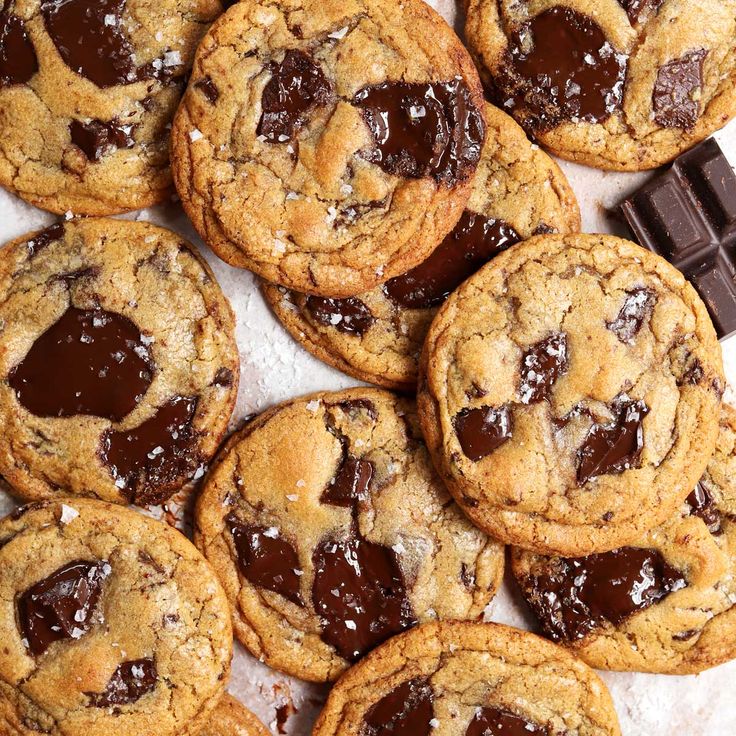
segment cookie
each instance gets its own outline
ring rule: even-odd
[[[266,283],[262,287],[264,295],[277,316],[292,335],[317,357],[359,379],[391,388],[410,390],[416,386],[418,360],[429,325],[439,306],[460,283],[499,252],[522,239],[541,232],[574,232],[580,229],[580,215],[575,197],[563,173],[549,157],[528,141],[520,127],[509,116],[487,104],[484,111],[488,131],[470,199],[458,224],[426,261],[404,275],[396,277],[366,293],[345,299],[328,299],[300,294]]]
[[[603,683],[593,671],[562,649],[532,634],[501,625],[459,622],[426,624],[390,640],[345,675],[332,691],[313,731],[313,736],[327,736],[411,734],[415,736],[561,736],[574,733],[578,736],[619,736],[620,732],[612,701]]]
[[[173,193],[168,150],[169,130],[196,48],[209,23],[223,10],[219,0],[164,0],[154,3],[143,0],[102,0],[92,5],[86,0],[6,0],[0,18],[0,184],[32,204],[55,213],[71,212],[88,215],[105,215],[146,207],[168,198]]]
[[[209,473],[197,505],[195,541],[220,576],[233,608],[236,637],[256,656],[274,668],[310,681],[331,681],[378,644],[402,630],[431,619],[475,619],[481,617],[501,581],[504,563],[503,547],[472,526],[453,502],[434,472],[421,436],[413,402],[377,389],[363,388],[309,396],[277,406],[254,420],[228,442]]]
[[[75,736],[116,736],[126,734],[165,736],[199,732],[223,693],[229,674],[233,638],[227,599],[210,566],[183,535],[164,524],[127,509],[93,500],[74,498],[42,502],[23,508],[0,522],[0,640],[4,645],[0,664],[0,731],[8,736],[35,736],[39,733]]]
[[[732,0],[578,0],[563,2],[556,0],[467,0],[466,36],[497,103],[524,125],[528,132],[559,156],[600,168],[631,171],[650,169],[667,162],[726,124],[736,113],[736,2]]]
[[[716,449],[705,473],[679,512],[669,521],[633,544],[610,552],[579,558],[545,557],[515,549],[512,557],[514,574],[544,633],[556,642],[562,643],[592,666],[600,669],[631,670],[672,674],[693,674],[736,658],[736,579],[736,410],[724,406]]]
[[[76,494],[119,503],[159,504],[187,482],[202,476],[226,429],[237,394],[239,355],[234,337],[234,316],[210,269],[189,244],[170,231],[144,223],[91,218],[59,224],[13,241],[0,252],[0,472],[20,497],[34,500]]]
[[[198,736],[269,736],[270,732],[254,715],[232,696],[225,694],[208,719],[207,724]]]
[[[330,297],[352,296],[409,270],[427,257],[456,223],[468,199],[484,138],[482,88],[470,56],[444,20],[421,0],[245,0],[233,6],[209,31],[199,48],[189,85],[175,120],[172,136],[173,175],[185,210],[207,244],[228,263],[254,271],[266,279],[298,291]]]
[[[674,514],[702,474],[715,445],[724,380],[720,348],[705,306],[681,273],[663,259],[627,241],[608,235],[543,235],[510,248],[464,283],[446,302],[431,325],[420,364],[419,408],[423,431],[437,468],[464,511],[476,524],[500,540],[544,554],[575,556],[611,550],[642,535]]]

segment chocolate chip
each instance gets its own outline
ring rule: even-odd
[[[177,396],[158,408],[153,416],[130,430],[106,430],[102,435],[99,453],[101,459],[108,467],[119,488],[130,500],[140,504],[150,504],[161,503],[171,494],[165,490],[181,484],[193,474],[199,465],[200,459],[195,452],[197,436],[192,426],[197,404],[197,398]]]
[[[319,106],[325,105],[330,96],[332,88],[319,65],[310,55],[298,50],[289,50],[282,61],[271,65],[271,78],[264,88],[261,101],[262,113],[257,129],[257,134],[264,137],[269,143],[283,143],[292,139],[306,121],[307,115]]]
[[[388,82],[363,88],[355,96],[353,104],[360,108],[374,141],[374,146],[364,153],[364,157],[390,174],[408,178],[430,177],[449,186],[470,177],[477,167],[485,134],[485,125],[481,114],[472,101],[469,90],[461,78],[457,78],[447,82],[425,83]]]
[[[339,506],[352,507],[357,503],[368,498],[370,485],[374,472],[374,467],[372,463],[366,460],[360,459],[347,455],[343,459],[341,464],[335,476],[323,493],[320,500],[325,503]]]
[[[453,418],[453,425],[464,453],[471,461],[478,461],[487,456],[509,439],[512,435],[512,417],[508,405],[498,408],[492,407],[468,408],[464,409]]]
[[[43,654],[53,642],[65,639],[79,639],[91,629],[96,605],[100,595],[103,581],[110,573],[109,565],[105,562],[75,561],[60,568],[43,580],[34,585],[18,598],[18,618],[21,631],[31,653],[36,656]]]
[[[97,120],[92,120],[86,123],[74,119],[70,125],[70,133],[72,142],[84,153],[88,160],[95,162],[99,161],[102,157],[118,149],[128,149],[134,146],[135,142],[131,135],[133,126],[122,126],[116,121],[105,122]]]
[[[624,343],[631,343],[640,330],[643,324],[651,315],[657,300],[656,295],[651,289],[643,288],[637,288],[628,292],[626,297],[617,317],[614,321],[606,323],[607,328],[616,334],[619,340]]]
[[[554,558],[541,570],[523,582],[525,596],[547,635],[555,641],[581,639],[595,628],[608,622],[618,626],[632,615],[653,605],[671,593],[686,587],[687,581],[680,572],[667,563],[657,550],[626,547],[605,553],[579,558]]]
[[[214,105],[218,101],[220,94],[218,89],[211,77],[207,76],[197,82],[194,86],[202,92],[210,103]]]
[[[703,64],[708,52],[702,48],[687,53],[678,59],[671,61],[659,68],[652,96],[652,101],[655,121],[662,127],[689,130],[694,129],[700,114],[700,105],[694,94],[702,87]]]
[[[638,23],[644,13],[648,13],[658,10],[664,0],[618,0],[619,4],[625,9],[632,24]]]
[[[519,391],[522,403],[529,404],[547,400],[557,379],[568,370],[568,350],[567,337],[565,333],[556,333],[545,338],[529,348],[522,357],[520,372],[521,377]]]
[[[621,107],[627,63],[626,57],[616,52],[596,22],[589,17],[568,7],[555,6],[538,14],[514,33],[510,41],[508,56],[508,70],[500,76],[499,83],[507,94],[503,108],[521,107],[530,117],[528,123],[537,130],[550,128],[565,120],[582,120],[593,123],[604,121]]]
[[[16,15],[12,14],[10,9],[11,3],[7,2],[0,13],[0,88],[27,83],[38,70],[38,63],[34,47],[25,27],[24,21]]]
[[[619,474],[638,465],[644,442],[642,421],[650,410],[643,401],[632,401],[624,396],[616,399],[611,407],[617,416],[614,422],[605,424],[594,424],[589,431],[583,444],[578,451],[578,460],[577,479],[578,485],[582,485],[591,479],[606,474]]]
[[[296,605],[303,606],[303,601],[300,589],[300,577],[302,572],[296,550],[280,533],[274,526],[270,528],[248,524],[240,521],[231,513],[226,519],[236,549],[239,570],[244,577],[255,586],[278,593]]]
[[[222,367],[218,369],[218,370],[213,380],[213,385],[221,387],[230,387],[233,385],[234,377],[232,370],[228,368]]]
[[[432,730],[434,694],[429,681],[423,678],[415,678],[399,685],[370,708],[364,717],[365,727],[365,736],[429,736]]]
[[[68,417],[78,415],[92,415],[119,422],[136,407],[151,383],[154,366],[147,347],[140,332],[133,322],[120,314],[99,310],[83,310],[70,306],[59,320],[38,337],[23,360],[11,370],[7,380],[20,402],[29,412],[42,417]]]
[[[494,707],[483,707],[478,710],[465,732],[465,736],[546,736],[550,733],[548,728],[532,722],[505,709]]]
[[[711,534],[718,535],[722,532],[722,516],[711,493],[703,483],[699,482],[689,496],[686,501],[691,510],[689,514],[701,518],[705,523]]]
[[[361,336],[371,327],[375,320],[369,308],[360,300],[354,297],[339,299],[309,296],[306,301],[306,308],[318,323],[323,325],[335,327],[338,331],[349,334],[356,334]]]
[[[146,694],[155,689],[158,677],[154,661],[148,658],[121,663],[116,669],[106,687],[102,693],[85,693],[89,698],[89,704],[93,707],[105,708],[116,705],[123,705],[133,703],[137,701]]]
[[[63,238],[64,236],[65,227],[63,222],[59,222],[54,224],[34,235],[32,239],[27,241],[26,245],[30,258],[35,257],[42,250],[50,244]]]
[[[514,229],[502,220],[491,219],[466,209],[455,228],[422,264],[403,275],[389,280],[383,287],[387,296],[397,304],[412,309],[431,308],[444,302],[451,292],[492,258],[521,239]]]

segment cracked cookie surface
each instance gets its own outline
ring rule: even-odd
[[[270,732],[258,719],[258,718],[237,700],[226,693],[220,701],[215,709],[209,716],[206,725],[198,736],[269,736]]]
[[[516,123],[497,108],[485,105],[487,137],[473,182],[473,190],[459,223],[427,260],[415,269],[365,293],[346,300],[325,300],[301,294],[267,283],[262,286],[265,297],[282,323],[297,340],[320,359],[360,379],[390,388],[411,389],[416,385],[418,359],[430,322],[446,296],[483,264],[514,243],[540,232],[574,232],[580,229],[580,215],[574,194],[559,167],[545,154],[530,142]]]
[[[724,381],[720,347],[704,305],[682,274],[664,260],[627,241],[608,235],[537,236],[500,254],[452,294],[432,323],[422,357],[418,406],[423,430],[437,468],[467,515],[489,533],[506,542],[542,553],[575,556],[615,549],[672,517],[703,473],[715,445]]]
[[[173,174],[184,208],[203,239],[228,263],[252,270],[268,280],[302,292],[338,297],[360,293],[404,272],[421,262],[455,225],[470,194],[472,178],[483,142],[482,91],[476,70],[466,50],[442,18],[420,0],[396,3],[391,0],[246,0],[231,7],[204,38],[172,132]]]
[[[92,219],[60,223],[12,242],[0,250],[0,422],[0,471],[18,495],[32,500],[77,493],[119,503],[161,503],[185,483],[202,476],[225,431],[236,398],[239,366],[232,311],[207,265],[189,244],[170,231],[143,223]]]
[[[489,733],[513,736],[619,736],[620,732],[612,701],[603,683],[592,670],[564,650],[532,634],[497,624],[459,623],[434,623],[418,627],[389,641],[348,672],[333,689],[313,732],[315,736],[370,736],[409,733],[418,736],[482,736]]]
[[[499,105],[516,117],[537,139],[560,156],[604,169],[633,170],[650,169],[667,162],[723,126],[736,114],[736,2],[732,0],[598,0],[594,3],[584,0],[467,0],[466,36]]]
[[[88,499],[69,499],[41,502],[22,508],[0,522],[0,636],[5,654],[0,659],[0,730],[9,736],[33,736],[39,732],[56,736],[114,736],[119,733],[164,736],[200,731],[223,692],[229,675],[233,642],[227,599],[212,569],[187,539],[173,528],[128,509]]]
[[[196,509],[196,543],[216,569],[232,604],[236,636],[257,656],[271,666],[304,679],[322,681],[334,680],[351,664],[387,638],[415,624],[433,619],[479,619],[500,583],[504,564],[503,547],[470,524],[463,516],[435,474],[421,438],[413,402],[378,389],[353,389],[341,392],[316,394],[278,406],[257,417],[229,441],[209,473]]]
[[[0,18],[0,184],[32,204],[57,213],[104,215],[146,207],[168,198],[173,190],[168,151],[170,125],[198,44],[207,27],[222,10],[219,0],[104,0],[91,7],[87,0],[6,0]]]
[[[629,670],[674,674],[694,674],[735,658],[734,633],[736,626],[736,451],[736,410],[724,405],[716,448],[705,473],[681,509],[668,523],[651,531],[632,546],[588,558],[570,559],[544,557],[514,549],[511,566],[524,594],[546,635],[567,647],[593,667],[600,669]]]

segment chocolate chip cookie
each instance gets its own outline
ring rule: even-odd
[[[254,271],[267,279],[298,291],[330,297],[354,296],[410,269],[426,258],[456,223],[468,199],[484,138],[481,83],[470,57],[446,22],[421,0],[245,0],[234,5],[207,33],[198,52],[190,82],[174,124],[172,143],[174,178],[185,209],[203,239],[228,263]]]
[[[271,736],[267,728],[248,710],[232,696],[225,694],[215,709],[210,715],[204,728],[198,736]]]
[[[168,526],[122,507],[85,499],[70,498],[33,504],[0,521],[0,638],[3,654],[0,658],[0,731],[7,736],[36,736],[40,733],[74,736],[117,736],[121,734],[168,736],[200,732],[224,690],[229,673],[232,650],[232,633],[227,599],[210,566],[185,537]]]
[[[541,232],[569,233],[579,230],[580,218],[577,203],[569,184],[557,165],[536,146],[530,143],[521,129],[512,119],[496,108],[487,104],[484,111],[488,131],[469,202],[457,225],[428,259],[414,269],[356,297],[329,299],[295,293],[271,284],[263,284],[263,292],[275,313],[292,335],[317,357],[357,378],[391,388],[413,389],[416,384],[418,359],[429,325],[439,306],[457,286],[496,254],[522,239]]]
[[[420,622],[435,619],[479,619],[501,581],[504,560],[503,547],[472,526],[458,509],[435,474],[421,437],[413,402],[376,389],[353,389],[334,393],[323,393],[281,404],[252,421],[226,445],[207,478],[196,512],[196,543],[216,569],[233,605],[235,634],[252,653],[274,668],[314,682],[332,680],[383,640]]]
[[[426,624],[387,642],[344,676],[332,691],[313,732],[314,736],[346,736],[359,733],[368,736],[410,734],[414,736],[551,736],[619,736],[620,732],[612,701],[603,683],[593,671],[562,649],[529,633],[501,625],[460,622]]]
[[[681,273],[663,259],[627,241],[608,235],[543,235],[510,248],[464,283],[446,302],[430,327],[420,366],[419,408],[423,431],[437,468],[466,514],[484,530],[503,541],[541,553],[574,556],[610,550],[634,540],[674,515],[703,473],[715,446],[724,381],[720,347],[703,303]]]
[[[238,390],[239,356],[234,337],[234,316],[210,269],[190,245],[170,231],[144,223],[93,219],[61,223],[14,241],[0,250],[0,472],[19,496],[35,500],[74,493],[120,503],[159,504],[188,481],[202,476],[226,429]]]
[[[633,670],[674,674],[693,674],[736,657],[734,634],[736,623],[736,410],[724,407],[716,450],[706,471],[676,516],[632,545],[605,553],[572,559],[539,556],[516,549],[513,555],[513,570],[525,596],[546,635],[567,646],[590,665],[600,669]]]
[[[219,0],[164,0],[154,3],[138,0],[47,0],[5,0],[0,17],[0,184],[29,202],[52,212],[103,215],[145,207],[168,198],[172,189],[168,152],[169,129],[197,46],[209,23],[223,10]]]
[[[529,132],[560,156],[604,169],[637,170],[652,168],[665,163],[721,127],[736,114],[736,2],[732,0],[605,0],[565,2],[558,0],[468,0],[466,35],[498,104],[517,118]]]

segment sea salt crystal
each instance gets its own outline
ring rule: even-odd
[[[181,52],[179,51],[169,51],[164,54],[163,61],[164,65],[168,67],[180,65],[182,63]]]
[[[191,142],[194,142],[199,140],[203,138],[204,137],[200,130],[195,128],[189,132],[189,137]]]
[[[311,412],[315,413],[319,410],[320,402],[317,400],[310,400],[306,405],[306,409]]]
[[[263,532],[263,536],[274,539],[279,537],[279,530],[275,527],[270,527]]]
[[[79,512],[75,509],[62,503],[62,509],[61,513],[60,520],[62,524],[68,524],[80,516]]]
[[[347,26],[345,26],[337,31],[329,33],[328,37],[335,40],[340,40],[344,38],[349,30]]]
[[[357,626],[355,622],[351,620],[346,620],[345,623],[346,627],[351,630],[357,630]]]

